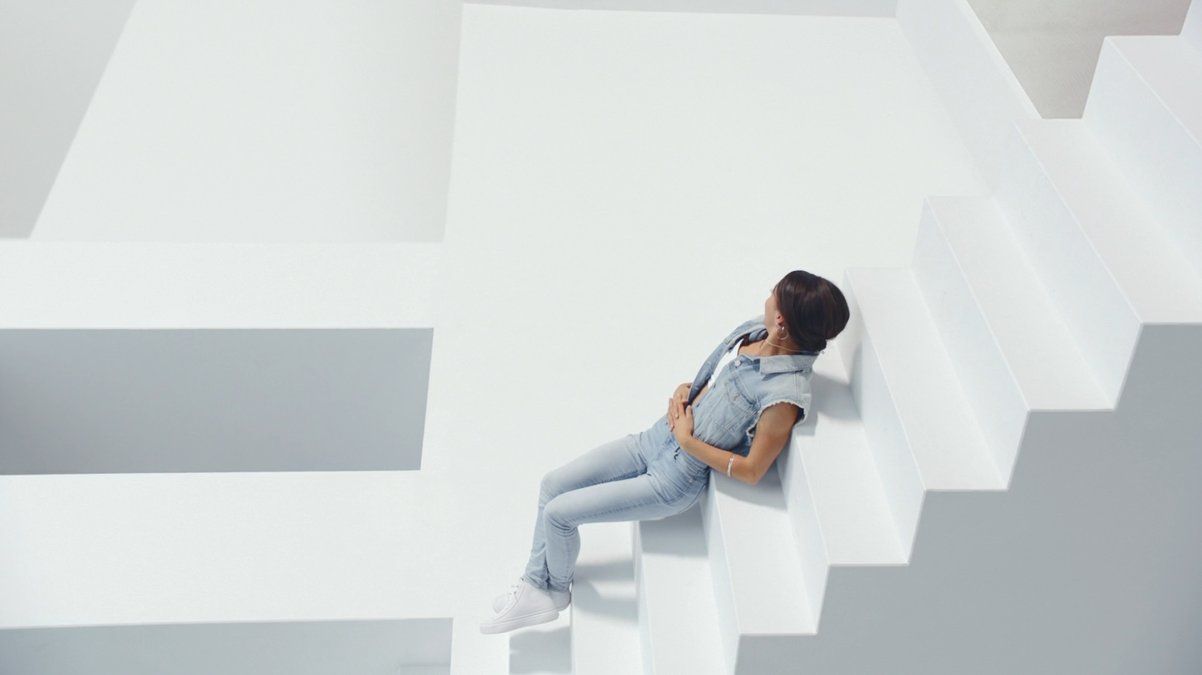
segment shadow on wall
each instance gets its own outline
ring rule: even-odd
[[[967,0],[1039,112],[1044,118],[1080,118],[1083,111],[1104,36],[1149,34],[1174,35],[1181,31],[1190,0],[1031,0]]]
[[[0,99],[5,103],[0,109],[0,167],[0,237],[28,238],[136,0],[39,0],[35,2],[0,2]]]

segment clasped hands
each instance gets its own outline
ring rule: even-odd
[[[685,404],[692,382],[679,385],[676,389],[673,396],[669,397],[667,419],[670,427],[678,443],[683,447],[686,440],[693,437],[693,415],[692,406]]]

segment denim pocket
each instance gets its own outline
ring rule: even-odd
[[[707,442],[718,447],[731,448],[741,442],[746,429],[755,415],[754,408],[735,387],[727,387],[713,393],[715,397],[711,399],[705,413],[704,424],[700,425],[698,436]]]

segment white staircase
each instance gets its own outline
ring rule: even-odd
[[[816,365],[815,414],[797,427],[790,444],[766,479],[753,488],[713,473],[699,523],[692,515],[639,526],[643,565],[652,568],[639,582],[649,672],[865,672],[864,663],[886,664],[859,657],[837,634],[857,617],[845,607],[872,607],[872,599],[846,597],[877,568],[912,566],[923,529],[957,521],[956,506],[924,507],[933,491],[962,503],[975,493],[1012,491],[1019,457],[1049,443],[1048,435],[1071,444],[1063,432],[1046,433],[1054,416],[1104,415],[1116,419],[1128,383],[1141,362],[1136,350],[1169,350],[1149,330],[1180,327],[1183,335],[1202,335],[1202,51],[1198,50],[1199,2],[1195,4],[1182,36],[1107,37],[1084,120],[1040,120],[1021,104],[980,116],[983,101],[1004,96],[1011,79],[995,73],[1000,59],[982,53],[966,61],[979,75],[965,80],[964,61],[927,67],[953,71],[936,84],[968,94],[966,103],[949,102],[982,162],[996,162],[995,192],[982,196],[931,196],[925,201],[910,268],[849,268],[842,287],[852,306],[852,323]],[[964,20],[965,3],[902,3],[898,10],[918,39],[941,40],[914,14],[953,23]],[[712,637],[718,631],[722,665],[678,660],[713,651],[710,644],[687,653],[680,632]],[[972,50],[963,44],[916,45],[919,55]],[[659,548],[673,544],[691,553],[669,565]],[[707,566],[703,561],[690,527],[704,528]],[[713,607],[694,595],[707,580],[713,584]],[[664,615],[688,621],[690,629],[658,623]],[[1062,498],[1069,504],[1075,491],[1066,487]],[[913,672],[895,662],[892,672]],[[992,128],[978,126],[992,114]],[[825,632],[826,616],[837,622]]]

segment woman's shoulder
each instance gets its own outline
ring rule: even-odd
[[[768,373],[760,373],[758,397],[762,405],[766,400],[776,399],[791,399],[800,404],[808,402],[810,395],[810,379],[806,371],[787,371]]]

